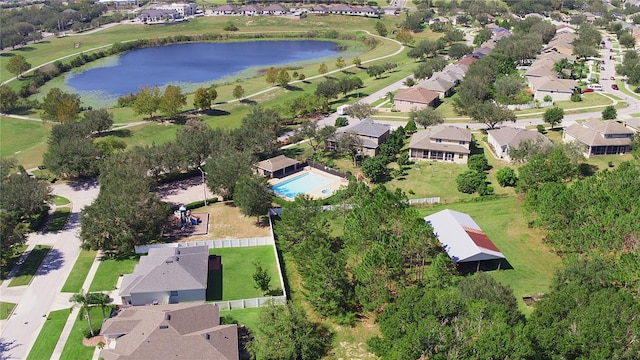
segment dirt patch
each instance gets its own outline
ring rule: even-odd
[[[95,336],[90,338],[83,338],[82,342],[84,346],[94,347],[98,345],[101,342],[105,343],[104,342],[104,337],[100,335],[99,336]]]

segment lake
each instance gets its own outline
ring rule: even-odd
[[[232,77],[245,77],[255,75],[258,68],[288,64],[301,64],[314,59],[331,59],[338,56],[337,44],[329,41],[298,40],[294,41],[256,41],[223,43],[217,42],[187,43],[133,50],[124,54],[109,58],[98,65],[92,63],[88,69],[66,75],[65,85],[82,96],[97,95],[113,99],[119,96],[137,92],[138,88],[145,85],[162,87],[168,84],[188,85],[205,84]],[[252,69],[254,73],[246,73]]]

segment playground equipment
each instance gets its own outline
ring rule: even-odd
[[[191,225],[196,225],[200,224],[201,220],[199,216],[193,215],[190,210],[187,210],[185,206],[181,205],[178,210],[173,213],[177,221],[177,225],[181,230],[185,230],[186,226]]]

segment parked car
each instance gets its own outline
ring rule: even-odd
[[[610,76],[610,80],[615,80],[615,77],[612,76],[611,78]]]
[[[605,65],[603,64],[605,64],[605,60],[601,60],[601,64]]]
[[[618,84],[612,84],[611,87],[612,89],[617,90],[619,89],[617,85]]]
[[[586,89],[582,89],[581,93],[585,93],[594,92],[594,89],[592,88],[584,88]]]
[[[601,71],[605,71],[605,67],[603,66],[601,66]]]

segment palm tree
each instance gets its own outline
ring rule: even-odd
[[[92,337],[95,336],[93,328],[89,311],[90,307],[89,295],[85,293],[82,289],[80,293],[73,294],[69,301],[74,303],[74,306],[80,306],[80,314],[86,316],[89,326],[89,330]]]
[[[389,102],[393,104],[395,94],[392,92],[387,92],[386,94],[386,98],[390,101]]]
[[[108,294],[97,292],[99,293],[88,293],[87,296],[88,301],[90,305],[100,306],[102,312],[103,322],[103,324],[107,317],[105,310],[108,306],[110,298],[109,298]]]

